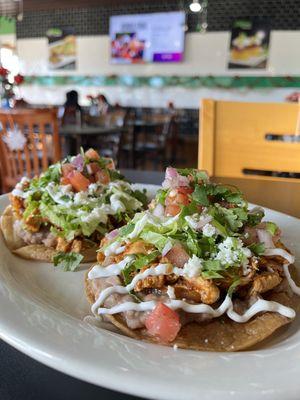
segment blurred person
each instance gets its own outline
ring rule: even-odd
[[[300,92],[294,92],[292,93],[285,98],[286,101],[291,102],[300,102]]]
[[[62,123],[62,125],[79,125],[81,124],[82,116],[82,107],[79,105],[78,100],[78,92],[74,90],[72,90],[66,93],[66,100],[63,107],[61,119]]]
[[[111,112],[111,106],[107,99],[103,94],[99,94],[97,98],[98,100],[98,107],[100,115],[106,115],[110,110]]]

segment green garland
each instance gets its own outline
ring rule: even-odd
[[[119,76],[115,75],[107,76],[70,76],[26,76],[24,83],[28,85],[54,86],[59,85],[94,86],[112,86],[141,87],[143,86],[156,88],[169,87],[175,86],[195,89],[200,87],[213,88],[222,88],[226,89],[233,88],[284,88],[288,87],[295,88],[300,88],[300,76],[210,76],[154,76],[150,77],[132,76]]]

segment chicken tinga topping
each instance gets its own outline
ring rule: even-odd
[[[131,222],[124,226],[107,234],[102,241],[98,256],[98,263],[88,272],[88,281],[95,299],[92,310],[95,315],[120,314],[130,329],[146,328],[148,334],[154,336],[161,342],[170,342],[174,340],[182,325],[192,321],[200,322],[220,317],[225,314],[232,320],[239,323],[246,322],[258,313],[267,312],[276,312],[291,319],[296,315],[294,310],[276,302],[263,299],[272,291],[289,290],[288,285],[298,295],[300,292],[290,276],[288,266],[294,262],[294,258],[284,247],[280,240],[281,232],[274,222],[261,222],[265,212],[260,208],[250,210],[240,191],[234,188],[209,182],[207,175],[202,171],[190,169],[179,170],[167,168],[166,177],[160,190],[149,206],[149,210],[136,214]]]
[[[24,178],[17,184],[10,197],[12,207],[15,218],[14,229],[16,234],[27,244],[42,244],[48,247],[54,248],[57,252],[53,259],[55,265],[60,265],[65,270],[75,270],[83,258],[82,254],[86,248],[97,247],[106,232],[125,224],[136,212],[143,209],[147,201],[145,193],[133,189],[129,183],[123,178],[115,168],[112,159],[101,157],[94,149],[90,149],[73,157],[68,157],[63,161],[51,166],[38,177],[31,179]]]

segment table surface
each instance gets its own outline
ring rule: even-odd
[[[138,398],[95,386],[70,377],[45,366],[14,349],[10,346],[2,341],[0,341],[0,357],[1,361],[0,366],[0,400],[34,400],[47,399],[64,400],[71,397],[74,400],[104,399],[113,400],[133,400]],[[215,177],[213,181],[239,186],[246,196],[249,201],[275,209],[295,216],[300,217],[300,183],[290,182],[273,182],[256,179],[243,179],[221,178]],[[121,172],[129,179],[134,182],[143,183],[159,184],[163,181],[163,172],[147,171],[123,170]]]
[[[74,125],[66,125],[62,127],[60,127],[59,132],[62,135],[96,135],[107,134],[111,133],[120,132],[121,128],[116,126],[107,126],[109,127],[101,126],[90,126],[86,125],[82,126]]]
[[[143,127],[145,126],[150,127],[154,126],[153,127],[162,125],[165,123],[162,121],[157,121],[142,119],[133,119],[135,120],[130,120],[128,121],[128,125],[139,127]]]
[[[287,179],[284,181],[272,181],[264,179],[260,179],[230,178],[216,177],[212,179],[216,182],[235,185],[244,193],[246,199],[250,202],[264,206],[296,217],[300,218],[300,182],[292,182]]]

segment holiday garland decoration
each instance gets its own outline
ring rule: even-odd
[[[2,102],[2,106],[3,106],[5,101],[7,106],[12,106],[12,104],[10,104],[15,97],[15,90],[14,92],[15,87],[21,85],[24,81],[24,77],[20,74],[14,75],[7,69],[1,66],[0,67],[0,94]]]
[[[65,75],[67,76],[26,76],[24,83],[28,85],[36,84],[43,86],[68,85],[87,86],[104,86],[147,87],[158,88],[175,86],[196,89],[203,87],[210,88],[221,88],[225,89],[244,88],[285,88],[287,87],[300,88],[300,76],[209,76],[152,76],[148,77],[142,76],[115,75],[101,76],[77,75],[79,76]]]

